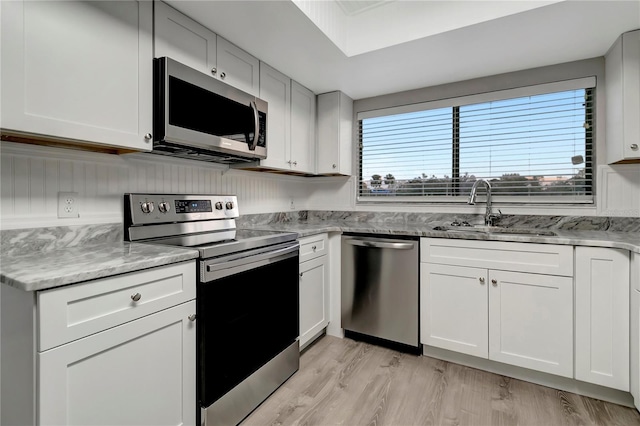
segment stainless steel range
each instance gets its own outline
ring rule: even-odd
[[[290,233],[237,229],[235,220],[239,215],[236,196],[223,195],[131,194],[124,194],[125,237],[127,241],[193,248],[199,250],[197,294],[197,388],[199,425],[236,425],[243,419],[299,368],[299,313],[298,309],[299,292],[298,271],[299,249],[296,233]]]

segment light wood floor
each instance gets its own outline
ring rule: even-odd
[[[410,355],[352,340],[325,336],[302,354],[300,370],[249,416],[241,425],[507,425],[640,425],[640,415],[636,410],[494,374],[427,357]]]

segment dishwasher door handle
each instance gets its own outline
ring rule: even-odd
[[[372,241],[356,239],[349,239],[344,241],[351,245],[357,246],[377,248],[393,249],[402,250],[409,250],[414,248],[414,243],[387,242]]]

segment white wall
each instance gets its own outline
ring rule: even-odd
[[[293,198],[296,211],[306,209],[307,181],[302,177],[233,170],[226,170],[226,166],[170,158],[152,154],[113,155],[32,145],[2,142],[0,146],[1,159],[0,168],[0,216],[2,229],[121,222],[123,211],[123,194],[127,192],[202,193],[239,195],[240,214],[266,213],[291,210],[290,202]],[[57,214],[58,191],[78,192],[80,201],[80,217],[72,219],[58,219]]]
[[[640,216],[640,164],[616,165],[612,166],[606,165],[606,147],[605,98],[604,57],[584,60],[442,85],[358,100],[354,104],[354,123],[359,112],[470,95],[584,77],[595,76],[597,80],[596,97],[595,171],[596,196],[594,205],[558,206],[541,206],[495,205],[505,214],[518,214],[608,216]],[[357,204],[355,197],[357,185],[357,177],[352,177],[348,180],[327,178],[314,181],[311,187],[308,205],[309,209],[334,210],[382,211],[473,213],[482,214],[485,208],[483,202],[471,207],[465,204],[442,204],[434,205],[398,204],[389,206],[381,204]],[[354,153],[353,171],[358,171],[357,153]],[[357,140],[357,133],[354,127],[353,139]]]

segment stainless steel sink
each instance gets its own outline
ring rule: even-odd
[[[436,226],[432,230],[448,232],[473,233],[499,234],[510,235],[521,235],[544,236],[556,236],[557,234],[553,231],[531,228],[509,228],[493,226],[479,225],[473,225],[469,226]]]

